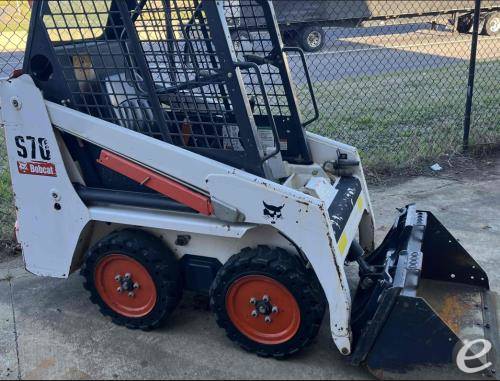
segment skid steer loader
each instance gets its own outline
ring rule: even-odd
[[[24,68],[0,83],[1,121],[5,134],[18,218],[18,234],[27,270],[37,275],[64,278],[80,269],[91,300],[113,321],[128,328],[150,330],[163,324],[177,305],[184,289],[208,294],[219,326],[240,346],[261,356],[282,358],[295,354],[313,341],[328,308],[332,339],[342,355],[353,364],[363,364],[379,378],[423,377],[445,368],[449,378],[458,369],[455,360],[466,353],[467,366],[492,376],[498,347],[497,309],[485,272],[434,216],[411,205],[401,208],[393,226],[378,249],[374,244],[374,216],[358,152],[354,147],[305,131],[319,114],[303,51],[283,46],[271,1],[258,0],[222,1],[204,0],[45,0],[34,1]],[[293,83],[287,57],[291,52],[302,59],[304,76],[300,93]],[[344,265],[353,261],[359,264],[359,285],[352,298]],[[311,118],[306,120],[298,107],[298,95],[309,98]],[[241,15],[240,6],[255,10]]]

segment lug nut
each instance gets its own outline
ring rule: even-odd
[[[135,296],[135,293],[133,292],[129,292],[128,295],[131,299],[132,298]]]
[[[130,280],[131,278],[131,274],[130,273],[126,273],[124,277],[126,281],[127,280]]]
[[[257,301],[256,298],[251,298],[250,300],[250,304],[255,305],[256,305]]]
[[[253,310],[251,314],[251,316],[255,318],[258,317],[258,312],[257,310]]]
[[[263,301],[267,303],[268,302],[270,301],[270,297],[268,295],[264,295],[263,297]]]
[[[279,312],[279,308],[276,306],[275,305],[272,309],[272,313],[276,314],[277,313]]]
[[[270,316],[266,316],[265,318],[265,322],[269,324],[270,322],[271,324],[272,320]]]
[[[122,279],[120,275],[116,275],[115,278],[116,281],[119,282],[122,280]]]
[[[134,283],[133,288],[137,290],[137,288],[138,290],[140,286],[139,283]]]
[[[117,290],[118,293],[122,293],[123,290],[122,287],[118,287]]]

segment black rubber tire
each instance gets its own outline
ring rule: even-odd
[[[498,28],[498,26],[500,22],[500,12],[492,12],[486,16],[484,25],[483,30],[483,34],[487,35],[488,36],[495,36],[500,34],[500,30],[499,29],[493,29],[495,24]]]
[[[324,48],[325,44],[326,34],[324,29],[320,26],[314,25],[306,26],[299,31],[298,36],[298,40],[302,49],[307,52],[316,52],[320,51]],[[321,39],[319,45],[311,45],[309,36],[313,33],[318,33]]]
[[[126,229],[111,234],[100,241],[88,251],[84,264],[81,270],[81,274],[85,279],[84,286],[90,293],[91,302],[98,305],[102,314],[110,317],[115,324],[132,329],[137,329],[148,331],[162,326],[179,303],[182,295],[182,285],[179,264],[175,256],[164,244],[160,239],[146,232],[140,230]],[[157,301],[155,306],[149,314],[140,318],[132,318],[124,316],[115,312],[103,301],[96,288],[94,278],[95,268],[101,259],[110,254],[120,254],[128,256],[140,263],[148,271],[156,286],[157,296]]]
[[[256,249],[247,248],[238,254],[232,257],[218,273],[210,291],[210,303],[212,311],[216,314],[217,324],[226,331],[227,336],[245,350],[256,354],[262,357],[271,357],[282,359],[297,353],[311,343],[318,333],[325,313],[326,305],[326,300],[315,275],[311,270],[307,270],[302,260],[298,257],[290,254],[282,249],[272,249],[266,246],[260,246]],[[226,310],[226,296],[231,285],[240,278],[249,275],[263,275],[274,279],[284,285],[294,297],[299,305],[301,317],[301,323],[295,336],[285,343],[277,345],[265,345],[251,340],[237,329],[230,319]]]

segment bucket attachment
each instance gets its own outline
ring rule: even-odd
[[[496,295],[489,291],[489,283],[486,273],[439,221],[429,212],[417,211],[413,204],[403,209],[395,224],[380,247],[364,261],[360,275],[360,283],[354,299],[352,324],[355,344],[355,350],[351,358],[353,365],[365,364],[376,377],[382,379],[468,379],[487,376],[494,379],[496,375],[495,370],[498,363],[499,335],[497,320],[498,310]]]

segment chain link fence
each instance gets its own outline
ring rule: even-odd
[[[16,69],[21,66],[27,39],[30,15],[30,9],[28,1],[10,1],[0,0],[0,78],[8,76]],[[14,229],[15,215],[13,203],[13,198],[10,181],[5,141],[5,137],[0,124],[0,259],[7,248],[11,247],[14,234]]]
[[[285,44],[299,46],[306,50],[308,65],[322,117],[310,129],[315,132],[358,147],[366,165],[375,169],[388,169],[411,165],[419,161],[463,149],[465,107],[471,81],[469,73],[473,30],[473,15],[476,6],[480,16],[469,144],[476,146],[490,146],[500,142],[500,0],[399,1],[395,0],[308,1],[280,0],[274,2],[277,17]],[[21,67],[28,31],[30,12],[28,1],[0,1],[0,77],[8,76],[13,70]],[[12,237],[14,216],[4,137],[2,132],[0,138],[0,240],[4,242]],[[302,111],[306,117],[313,112],[301,59],[291,53],[290,66],[296,85]],[[235,4],[239,0],[228,0]]]
[[[425,159],[463,149],[465,107],[469,82],[469,70],[473,32],[473,15],[477,1],[383,1],[355,0],[351,1],[312,1],[308,2],[288,1],[275,2],[276,11],[286,43],[299,45],[308,52],[308,62],[321,112],[321,119],[313,126],[313,131],[359,147],[366,165],[376,169],[388,169],[411,165]],[[500,1],[482,1],[479,5],[480,17],[470,141],[470,145],[488,145],[500,142],[500,25]],[[304,113],[312,113],[312,106],[307,101],[307,89],[302,84],[305,79],[298,57],[291,58],[291,67],[298,85]]]
[[[496,25],[498,33],[496,37],[490,38],[480,37],[477,50],[478,60],[476,65],[474,95],[472,99],[472,106],[473,104],[471,119],[470,144],[479,148],[483,147],[487,148],[492,145],[496,145],[500,140],[500,15]],[[486,60],[485,57],[491,57]]]

